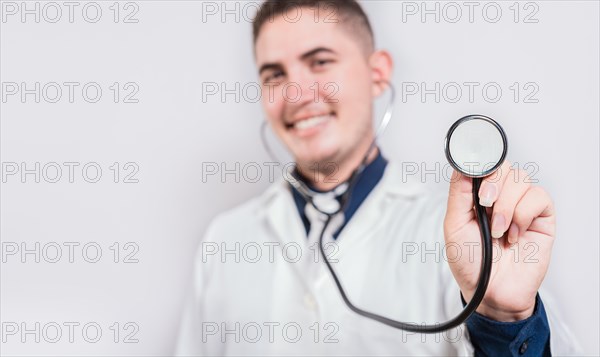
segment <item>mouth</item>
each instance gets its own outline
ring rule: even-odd
[[[286,127],[288,130],[292,130],[299,134],[303,134],[308,135],[315,133],[319,128],[325,125],[330,121],[336,117],[336,114],[333,110],[332,112],[321,114],[303,118],[292,123],[286,123]]]

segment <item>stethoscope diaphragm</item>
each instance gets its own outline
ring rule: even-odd
[[[506,158],[507,150],[507,140],[505,132],[499,124],[491,118],[481,115],[468,115],[456,121],[450,128],[447,134],[445,142],[445,153],[448,161],[456,170],[469,177],[478,178],[488,176],[495,172],[502,164]]]

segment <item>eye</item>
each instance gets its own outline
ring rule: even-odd
[[[280,78],[284,75],[283,71],[279,70],[275,70],[277,71],[274,71],[270,74],[265,77],[263,81],[263,83],[275,82],[276,80]]]
[[[327,65],[328,64],[333,62],[333,60],[327,59],[318,59],[313,61],[313,66],[319,67],[323,67]]]

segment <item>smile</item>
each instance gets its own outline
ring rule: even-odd
[[[295,123],[294,128],[301,130],[310,128],[315,127],[324,122],[332,118],[332,116],[330,115],[320,115],[322,116],[317,116],[302,120]]]
[[[293,130],[299,134],[310,135],[316,132],[318,128],[324,125],[328,122],[335,117],[335,113],[331,113],[313,116],[297,121],[291,124],[286,125],[289,130]]]

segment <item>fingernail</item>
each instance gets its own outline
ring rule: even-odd
[[[508,240],[510,244],[516,243],[518,239],[519,231],[518,226],[514,223],[511,223],[508,234]]]
[[[494,214],[492,222],[492,227],[491,231],[493,239],[494,238],[501,238],[503,235],[505,231],[505,220],[504,215],[497,213],[499,214]]]
[[[480,197],[480,205],[486,207],[491,207],[496,197],[496,185],[494,184],[489,183],[485,183],[482,189],[481,190],[479,197]]]

